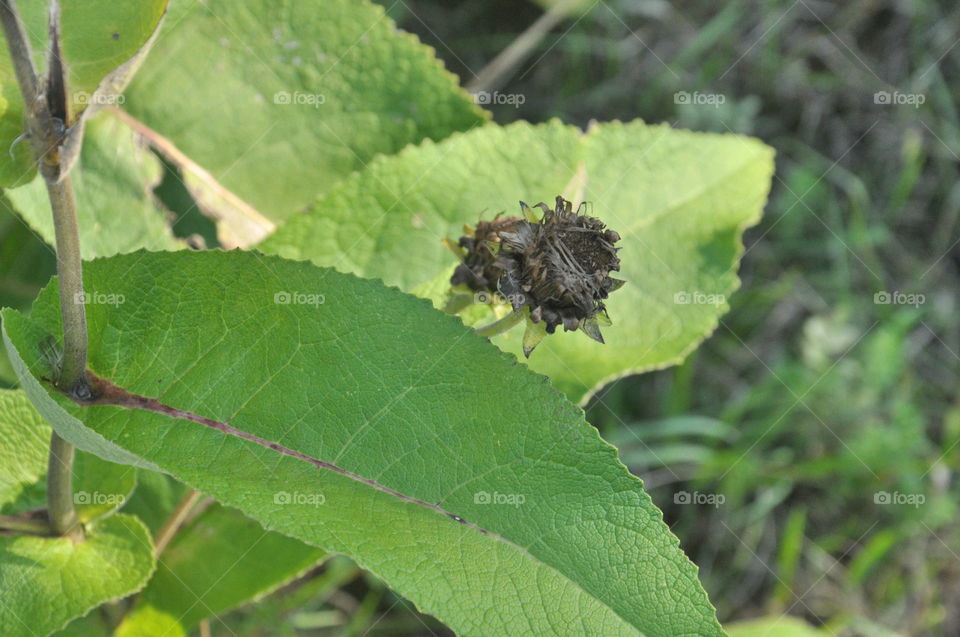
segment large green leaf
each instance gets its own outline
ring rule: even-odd
[[[82,119],[85,113],[105,105],[123,101],[117,96],[146,52],[151,37],[156,31],[165,11],[167,0],[141,0],[137,2],[116,2],[109,0],[59,0],[60,40],[60,54],[64,69],[66,86],[67,126],[75,126],[77,143],[81,139]],[[36,172],[29,143],[24,142],[13,146],[13,141],[23,133],[24,104],[13,69],[5,37],[0,31],[0,148],[12,150],[0,153],[0,186],[10,188],[29,182]],[[25,25],[40,73],[45,75],[49,46],[49,2],[35,2],[20,3]]]
[[[0,536],[0,589],[3,593],[0,605],[0,632],[6,637],[34,637],[48,634],[63,627],[72,619],[83,615],[104,602],[134,593],[144,585],[153,571],[152,543],[144,525],[132,516],[118,514],[88,525],[85,539],[76,543],[66,538],[53,538]]]
[[[51,429],[36,410],[22,390],[0,390],[0,513],[14,514],[46,507],[46,475]],[[135,486],[136,474],[131,467],[107,462],[96,456],[80,451],[76,455],[73,471],[74,500],[80,520],[86,522],[115,510],[123,505]]]
[[[381,7],[363,0],[250,0],[245,2],[177,0],[149,58],[128,91],[125,109],[174,143],[183,152],[227,188],[271,220],[282,218],[307,206],[320,193],[380,153],[394,153],[408,144],[427,138],[440,138],[483,122],[486,116],[433,56],[433,52],[410,35],[398,31]]]
[[[264,525],[330,551],[348,554],[422,608],[465,634],[722,635],[696,574],[641,485],[617,460],[616,452],[550,384],[425,302],[370,281],[306,264],[248,253],[139,253],[88,262],[84,271],[86,289],[125,295],[126,304],[89,306],[90,370],[125,389],[181,409],[174,418],[158,411],[75,405],[41,379],[53,374],[39,344],[60,331],[56,285],[46,288],[28,317],[9,309],[3,312],[4,337],[20,379],[40,412],[73,444],[108,457],[159,468],[257,519]]]
[[[72,172],[76,197],[83,258],[107,256],[143,248],[158,250],[176,249],[182,245],[173,235],[163,213],[153,198],[151,190],[160,180],[162,168],[157,158],[136,140],[133,132],[112,115],[105,113],[88,122],[82,151],[77,165]],[[27,186],[7,191],[6,196],[15,209],[44,240],[54,245],[54,231],[49,199],[43,179],[38,176]]]
[[[611,295],[607,304],[613,326],[603,330],[607,345],[592,341],[579,332],[558,334],[545,339],[528,362],[533,369],[546,374],[575,401],[618,376],[676,364],[716,327],[718,318],[728,307],[725,299],[739,284],[736,274],[743,230],[759,219],[771,183],[773,150],[753,139],[732,135],[699,134],[640,122],[602,124],[585,133],[555,121],[537,127],[521,122],[504,128],[486,127],[433,144],[429,143],[372,162],[367,169],[319,200],[310,212],[291,219],[260,247],[264,250],[332,266],[420,293],[444,277],[453,259],[439,239],[462,235],[461,226],[503,212],[519,214],[517,200],[552,202],[557,193],[592,203],[590,211],[621,235],[621,277],[628,284]],[[521,328],[497,340],[505,349],[520,352]]]
[[[265,595],[319,562],[325,555],[324,551],[278,533],[266,531],[259,524],[234,510],[215,504],[182,529],[161,556],[156,573],[118,629],[118,637],[175,637],[185,634],[201,620],[217,616],[249,600]]]

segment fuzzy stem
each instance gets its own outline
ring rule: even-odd
[[[25,28],[17,10],[15,0],[1,0],[0,5],[0,17],[9,47],[14,68],[18,83],[25,98],[30,96],[31,102],[26,102],[28,110],[33,98],[38,94],[38,80],[27,38],[25,34]]]
[[[500,319],[484,326],[475,329],[480,336],[488,337],[492,337],[505,332],[523,321],[525,317],[524,313],[514,311]]]
[[[87,333],[82,275],[82,266],[78,225],[76,217],[76,206],[70,177],[66,176],[60,183],[46,183],[52,207],[55,230],[61,314],[63,318],[64,351],[62,368],[58,380],[60,389],[81,399],[88,399],[90,395],[85,375],[87,352]]]
[[[16,516],[0,515],[0,531],[11,531],[28,534],[46,536],[51,534],[51,529],[49,524],[44,520],[25,518]]]
[[[56,533],[62,535],[73,535],[78,533],[78,522],[74,506],[72,487],[72,468],[75,450],[74,446],[64,440],[54,432],[51,437],[47,479],[48,503],[48,513],[51,526]]]
[[[468,307],[475,302],[475,295],[463,293],[464,294],[456,294],[450,297],[442,310],[448,314],[455,315]]]
[[[0,0],[0,18],[24,104],[26,131],[40,172],[46,183],[52,209],[55,232],[60,301],[63,329],[64,354],[57,386],[77,398],[89,398],[89,390],[86,381],[87,334],[82,282],[82,266],[75,200],[69,176],[61,173],[60,158],[65,122],[53,115],[46,99],[47,92],[60,93],[63,87],[63,78],[52,75],[46,79],[48,90],[42,90],[32,59],[32,52],[15,0]],[[50,525],[58,533],[75,537],[81,532],[73,505],[72,480],[73,446],[54,433],[51,438],[47,484]]]

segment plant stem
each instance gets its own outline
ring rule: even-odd
[[[64,350],[61,368],[57,383],[61,390],[81,399],[90,398],[90,392],[86,378],[87,333],[82,281],[82,265],[75,202],[70,177],[66,176],[58,183],[47,180],[47,188],[52,207],[55,232],[60,304],[62,318]],[[51,436],[47,478],[48,508],[51,526],[58,534],[76,536],[81,533],[74,507],[72,485],[72,469],[74,457],[74,446],[63,439],[54,431]]]
[[[15,0],[1,0],[0,5],[0,16],[10,51],[18,83],[24,96],[28,113],[32,100],[27,102],[26,97],[35,98],[38,92],[38,80],[31,53],[25,33],[25,29],[16,6]]]
[[[24,104],[25,131],[38,162],[38,169],[47,181],[56,180],[59,175],[60,147],[63,141],[65,122],[53,116],[46,98],[48,90],[42,88],[33,63],[32,53],[23,23],[18,12],[15,0],[0,0],[0,17],[14,67],[15,73]],[[48,78],[48,88],[55,80],[62,84],[64,78]]]
[[[54,220],[61,312],[63,319],[64,354],[62,367],[57,383],[59,388],[79,398],[87,398],[89,393],[85,377],[87,346],[85,307],[83,303],[82,264],[74,194],[69,176],[60,174],[60,146],[63,141],[64,122],[52,116],[33,65],[30,47],[14,0],[0,0],[0,15],[25,107],[26,128],[40,172],[46,183]],[[48,84],[62,83],[62,78],[50,78]]]
[[[444,312],[453,315],[457,314],[468,307],[475,302],[475,295],[469,294],[456,294],[450,298],[443,309]]]
[[[47,99],[48,93],[63,94],[64,79],[53,71],[62,67],[55,58],[50,60],[51,75],[46,80],[48,89],[42,90],[33,62],[31,47],[14,0],[0,0],[0,17],[25,107],[26,130],[40,172],[46,183],[52,209],[55,232],[64,350],[61,369],[57,382],[59,388],[77,398],[90,398],[86,378],[87,334],[82,282],[82,265],[75,199],[69,176],[62,173],[60,164],[65,122],[52,114]],[[60,534],[75,536],[81,532],[73,505],[72,480],[73,447],[54,432],[51,439],[47,484],[50,526]],[[59,50],[55,45],[52,55]]]
[[[164,523],[156,535],[154,555],[159,556],[170,542],[185,520],[190,511],[202,496],[200,492],[190,489],[184,496],[178,504],[176,508]]]
[[[7,531],[13,531],[36,535],[46,536],[51,534],[51,529],[49,524],[44,520],[25,518],[16,516],[0,515],[0,530]]]
[[[518,312],[514,311],[500,319],[482,327],[476,328],[476,332],[481,336],[488,337],[492,337],[507,331],[524,320],[525,316],[523,312]]]
[[[51,527],[59,535],[76,535],[79,531],[77,516],[74,507],[72,487],[72,471],[75,449],[73,445],[67,442],[54,432],[51,436],[47,476],[48,512]]]
[[[58,381],[60,389],[80,399],[90,398],[85,374],[87,353],[87,333],[82,275],[82,265],[78,226],[76,216],[76,207],[71,180],[68,175],[58,183],[46,183],[52,207],[55,231],[61,314],[63,318],[63,331],[64,347],[63,362]]]
[[[485,66],[475,78],[467,84],[466,89],[470,92],[488,91],[498,87],[517,66],[530,55],[533,50],[551,30],[565,18],[570,10],[576,5],[577,0],[560,0],[549,9],[489,63]]]

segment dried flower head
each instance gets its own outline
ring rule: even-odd
[[[497,282],[502,273],[494,264],[500,239],[498,234],[503,231],[512,231],[519,220],[515,217],[507,217],[502,219],[498,216],[491,222],[479,221],[475,229],[465,225],[464,230],[467,234],[459,239],[458,245],[462,248],[461,254],[462,262],[456,269],[451,279],[451,285],[464,285],[476,292],[488,291],[494,293],[497,289]]]
[[[528,309],[528,323],[524,341],[524,350],[527,357],[546,333],[553,333],[560,324],[568,331],[579,329],[603,344],[598,321],[609,323],[604,302],[610,293],[622,286],[623,281],[611,278],[610,273],[621,268],[615,244],[621,238],[597,219],[573,210],[570,202],[558,196],[553,210],[543,203],[537,204],[545,214],[538,220],[526,203],[520,202],[526,220],[509,218],[479,223],[474,235],[460,238],[460,246],[464,249],[463,260],[451,280],[452,285],[464,284],[476,291],[498,292],[510,302],[517,313]]]

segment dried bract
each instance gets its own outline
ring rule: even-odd
[[[497,282],[503,271],[494,265],[497,249],[500,242],[499,233],[505,231],[512,231],[519,220],[515,217],[507,217],[502,219],[498,217],[490,222],[480,221],[475,229],[468,226],[464,228],[467,235],[460,237],[458,244],[463,250],[463,261],[456,269],[451,279],[451,285],[464,285],[476,292],[486,291],[493,292],[497,291]]]

